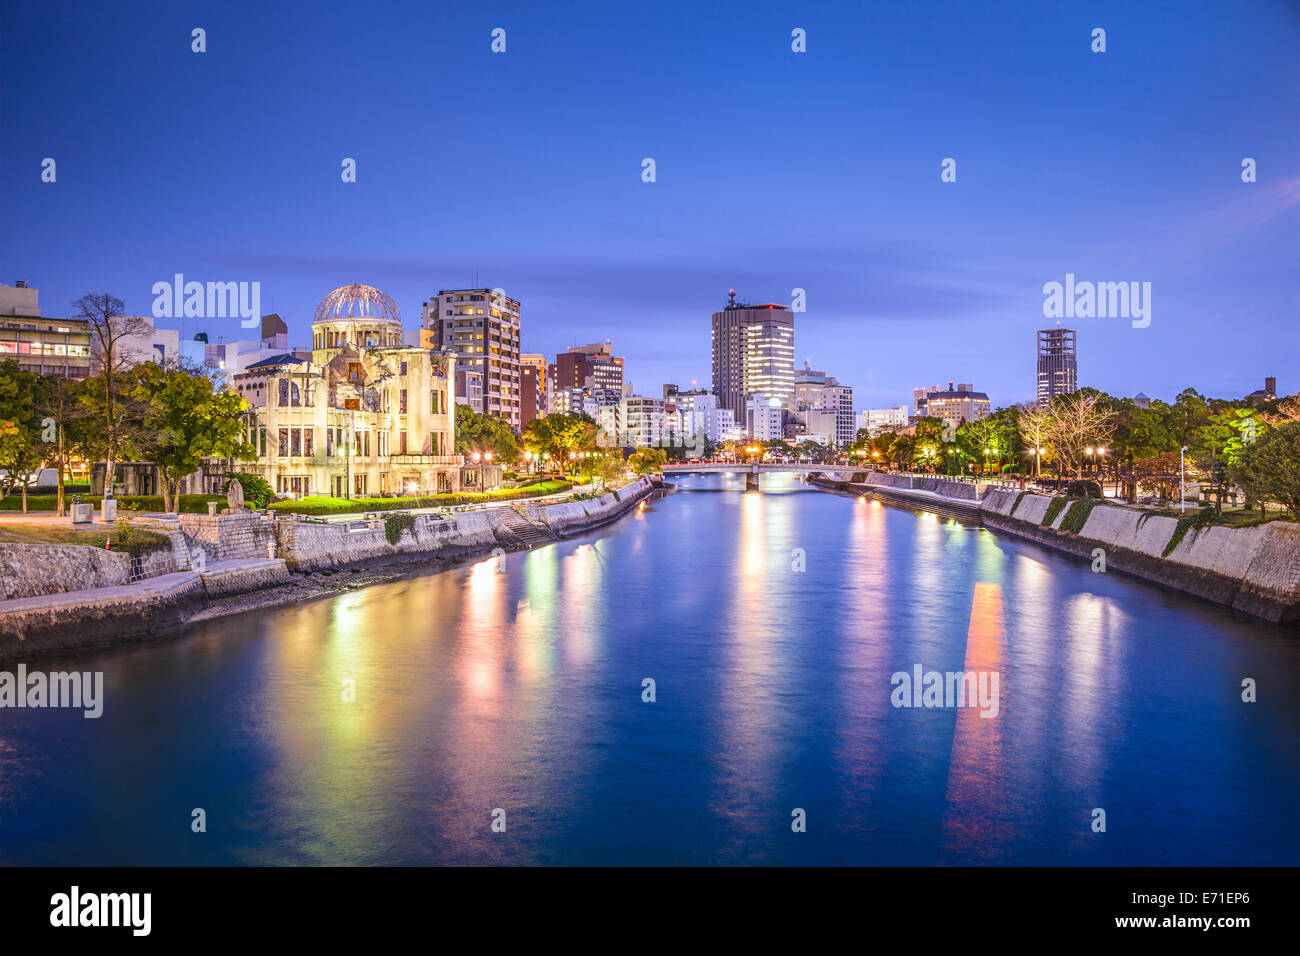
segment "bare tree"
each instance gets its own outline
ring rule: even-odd
[[[1264,413],[1260,416],[1269,424],[1275,426],[1280,426],[1292,422],[1300,421],[1300,394],[1283,400],[1277,407],[1278,414]]]
[[[1056,398],[1051,407],[1048,435],[1063,460],[1069,464],[1076,478],[1080,475],[1086,447],[1103,447],[1109,444],[1115,431],[1116,413],[1098,406],[1096,394],[1079,391]]]
[[[143,317],[125,315],[123,301],[105,292],[87,294],[74,301],[75,318],[88,322],[92,338],[93,367],[98,383],[96,404],[103,420],[105,430],[100,439],[105,453],[105,496],[109,498],[112,494],[117,454],[123,445],[126,403],[123,393],[123,375],[136,361],[125,340],[149,334],[150,325]]]
[[[1035,477],[1041,477],[1041,461],[1051,438],[1051,410],[1033,403],[1020,406],[1018,410],[1017,423],[1023,443],[1032,450],[1035,463]]]

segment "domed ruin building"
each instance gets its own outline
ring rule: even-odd
[[[253,407],[244,414],[259,460],[237,464],[240,469],[265,477],[279,494],[361,497],[396,494],[431,494],[459,491],[462,457],[455,454],[452,357],[426,348],[404,345],[400,315],[393,299],[374,287],[355,284],[337,288],[321,301],[314,316],[311,361],[288,353],[261,360],[233,377],[230,385]]]

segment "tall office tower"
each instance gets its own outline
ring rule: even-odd
[[[459,290],[440,290],[438,296],[422,303],[422,326],[431,333],[425,347],[450,350],[455,355],[457,369],[482,375],[482,412],[504,419],[515,431],[521,427],[520,302],[492,289],[463,289]]]
[[[1055,397],[1072,393],[1078,390],[1076,336],[1075,331],[1058,327],[1037,332],[1037,401],[1040,406],[1049,406]]]
[[[521,376],[521,429],[531,421],[547,414],[547,376],[548,365],[544,355],[537,353],[525,353],[520,356]]]
[[[713,391],[719,398],[721,406],[732,410],[738,423],[747,420],[746,396],[762,393],[769,407],[777,407],[787,411],[792,408],[794,391],[794,317],[787,306],[772,303],[753,305],[736,302],[734,288],[723,310],[712,315],[712,373]]]
[[[624,396],[624,358],[612,355],[612,345],[608,340],[603,343],[571,347],[564,353],[557,354],[555,362],[548,371],[549,385],[553,385],[557,394],[566,389],[581,389],[600,405],[617,404]]]

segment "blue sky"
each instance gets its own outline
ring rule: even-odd
[[[1300,4],[1292,2],[942,3],[203,3],[53,4],[7,0],[0,5],[0,209],[0,281],[30,280],[46,314],[62,315],[81,293],[105,288],[147,314],[157,280],[261,281],[263,306],[287,318],[293,342],[305,344],[316,302],[336,286],[359,280],[394,296],[409,328],[418,324],[420,303],[441,288],[498,285],[522,301],[524,350],[547,352],[611,337],[639,391],[657,395],[662,381],[710,383],[709,318],[732,286],[749,301],[790,301],[792,288],[806,289],[807,311],[796,318],[796,354],[855,387],[858,408],[907,402],[913,385],[971,381],[1000,406],[1034,397],[1034,329],[1044,326],[1042,285],[1073,272],[1079,280],[1152,282],[1152,324],[1136,330],[1124,319],[1078,319],[1081,381],[1118,394],[1170,397],[1187,384],[1223,397],[1247,394],[1272,373],[1285,393],[1300,390]],[[238,320],[192,321],[182,331],[241,338]],[[207,53],[190,52],[191,28],[207,30]],[[57,183],[40,182],[42,158],[57,159]],[[357,183],[340,182],[342,158],[357,159]],[[1242,157],[1258,161],[1258,182],[1241,182]],[[940,182],[942,158],[957,159],[957,182]],[[1107,30],[1105,54],[1090,52],[1092,28]],[[656,159],[657,182],[641,182],[642,158]],[[792,53],[790,31],[806,30],[807,53]],[[506,29],[506,53],[489,50],[494,27]]]

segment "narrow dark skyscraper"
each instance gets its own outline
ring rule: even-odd
[[[1056,396],[1073,393],[1078,389],[1076,335],[1074,330],[1058,328],[1037,331],[1037,401],[1040,406],[1048,406]]]

